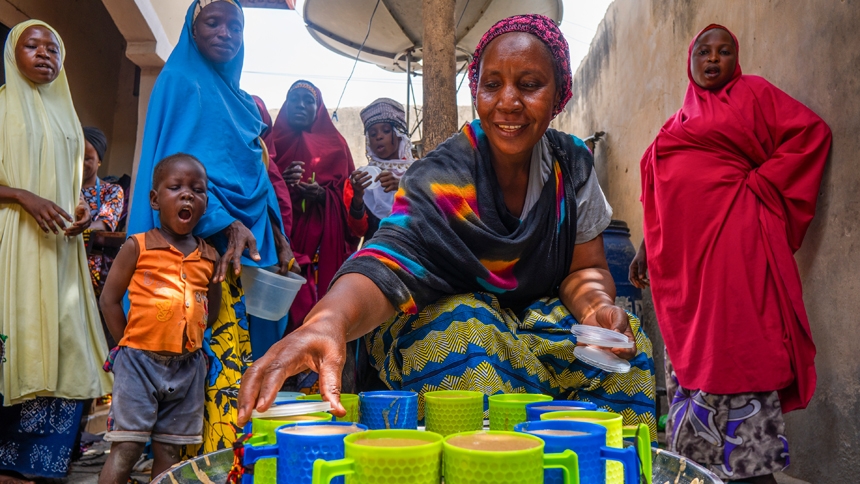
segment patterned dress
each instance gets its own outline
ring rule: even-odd
[[[93,223],[98,222],[103,222],[111,232],[116,230],[124,206],[124,192],[119,185],[103,182],[98,179],[95,186],[81,188],[82,195],[89,208]],[[101,293],[101,289],[106,279],[110,260],[105,260],[106,256],[100,253],[88,255],[88,262],[94,289],[97,298]]]
[[[62,478],[66,476],[78,430],[84,404],[83,400],[38,397],[10,407],[0,407],[0,470],[8,470],[27,475],[48,478]]]

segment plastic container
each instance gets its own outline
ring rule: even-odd
[[[605,371],[616,373],[625,373],[629,372],[631,367],[629,362],[604,349],[592,346],[577,346],[574,350],[574,356],[578,359],[587,364]]]
[[[284,317],[288,311],[302,285],[306,283],[306,279],[293,273],[288,273],[285,277],[274,273],[274,268],[262,268],[243,265],[241,279],[245,294],[246,311],[250,314],[261,318],[276,321]]]
[[[610,348],[621,348],[628,349],[634,347],[634,343],[625,335],[616,331],[600,327],[579,324],[572,327],[570,331],[576,337],[577,343],[592,345]]]
[[[375,179],[382,172],[379,168],[375,166],[366,165],[356,170],[371,174],[372,183],[365,189],[368,190],[374,189],[381,186],[380,182]]]

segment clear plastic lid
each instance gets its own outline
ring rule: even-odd
[[[587,364],[603,370],[615,373],[628,373],[631,367],[629,362],[604,349],[592,346],[577,346],[574,350],[574,356],[580,360]]]
[[[634,342],[629,340],[627,336],[618,332],[600,327],[579,324],[575,325],[571,328],[571,333],[577,338],[577,342],[590,345],[612,348],[621,348],[625,349],[634,347]]]
[[[368,190],[374,189],[382,185],[376,178],[381,172],[380,168],[374,166],[366,165],[356,170],[365,172],[371,175],[371,179],[372,181],[371,185],[367,187],[367,191]]]
[[[268,410],[264,412],[257,412],[255,409],[252,413],[252,418],[266,418],[287,417],[308,414],[318,412],[326,412],[332,409],[331,404],[326,401],[315,401],[295,400],[293,401],[279,402],[274,405]]]

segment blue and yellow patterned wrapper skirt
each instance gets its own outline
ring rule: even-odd
[[[244,295],[239,278],[229,269],[226,280],[222,284],[222,299],[217,321],[205,332],[203,348],[208,360],[208,372],[206,382],[206,397],[204,407],[203,445],[197,446],[188,446],[185,450],[186,458],[223,449],[231,448],[237,436],[238,391],[242,376],[251,362],[251,346],[248,320],[245,308]]]
[[[569,329],[578,323],[558,298],[538,300],[518,314],[500,307],[495,296],[480,293],[444,297],[415,315],[400,314],[365,337],[371,363],[379,372],[380,378],[392,389],[417,391],[420,397],[427,391],[457,389],[481,391],[487,395],[499,393],[542,393],[558,399],[571,399],[594,402],[598,407],[623,415],[624,425],[647,424],[651,432],[652,441],[656,441],[655,382],[651,343],[636,316],[629,316],[639,354],[630,362],[632,370],[624,374],[606,372],[577,360],[573,353],[577,341]],[[423,418],[423,398],[419,399],[419,418]]]

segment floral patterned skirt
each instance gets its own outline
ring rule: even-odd
[[[702,391],[685,389],[679,384],[667,353],[665,360],[667,388],[671,401],[666,430],[669,450],[688,458],[707,468],[723,480],[740,480],[782,471],[789,465],[788,443],[785,434],[785,424],[777,392],[750,393],[726,395],[710,394]]]

